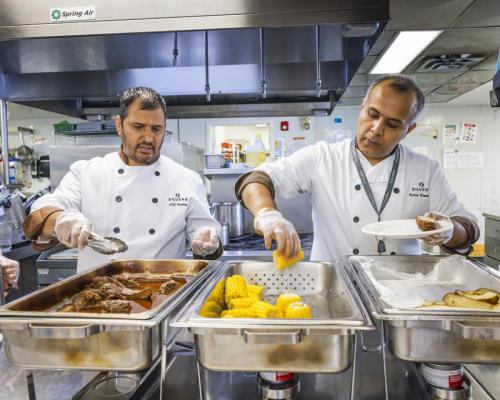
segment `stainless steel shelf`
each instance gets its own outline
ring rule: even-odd
[[[110,131],[106,131],[102,130],[104,131],[76,131],[58,132],[54,132],[55,135],[60,136],[82,137],[83,136],[87,137],[88,136],[116,136],[117,134],[116,130]]]
[[[252,167],[248,167],[246,168],[221,168],[205,169],[203,170],[203,174],[208,177],[210,176],[221,175],[241,175],[251,171],[255,169]]]

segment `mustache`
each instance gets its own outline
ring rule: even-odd
[[[372,142],[379,144],[379,141],[378,140],[374,140],[374,139],[367,136],[365,136],[364,138],[366,141],[366,139],[371,141]]]
[[[144,148],[149,148],[153,150],[156,150],[156,148],[153,144],[143,142],[139,143],[136,147],[137,148],[143,147]]]

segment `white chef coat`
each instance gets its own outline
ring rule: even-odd
[[[336,143],[319,142],[296,152],[289,157],[261,165],[258,169],[270,174],[277,197],[290,198],[300,193],[309,193],[311,197],[314,237],[311,255],[311,260],[342,260],[345,256],[354,254],[367,255],[378,254],[377,249],[378,241],[375,237],[361,232],[361,226],[378,221],[378,217],[365,192],[350,152],[351,139]],[[401,145],[401,156],[397,176],[391,197],[381,215],[381,221],[399,219],[412,219],[429,211],[436,211],[451,216],[461,216],[478,221],[458,200],[456,195],[449,185],[437,161]],[[359,150],[356,150],[379,208],[385,193],[394,159],[394,154],[372,166]],[[416,239],[401,240],[385,239],[386,255],[392,254],[405,255],[421,254],[420,242]]]
[[[136,258],[144,259],[167,258],[185,258],[186,242],[199,227],[214,227],[220,234],[220,225],[210,214],[203,184],[199,175],[163,155],[152,165],[144,166],[129,166],[124,163],[117,152],[85,161],[78,161],[73,164],[55,191],[40,198],[32,206],[33,211],[49,206],[80,210],[85,217],[89,219],[95,232],[103,236],[113,236],[124,240],[128,246],[128,251],[108,256],[97,253],[88,247],[79,252],[78,261],[78,272],[107,262],[111,259]]]

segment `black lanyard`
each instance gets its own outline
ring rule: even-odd
[[[374,196],[367,178],[357,153],[355,145],[355,139],[353,139],[351,143],[351,155],[365,192],[369,199],[372,206],[378,217],[380,223],[381,215],[391,196],[398,172],[400,157],[400,147],[398,145],[395,151],[395,155],[391,172],[389,177],[389,181],[384,195],[380,210],[378,208]],[[386,251],[386,247],[383,240],[379,240],[378,247],[378,252],[382,253]]]

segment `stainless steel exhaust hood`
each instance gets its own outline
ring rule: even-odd
[[[95,19],[64,22],[54,20],[52,2],[39,1],[29,7],[16,1],[0,0],[0,97],[15,102],[79,117],[94,113],[112,112],[117,106],[119,94],[128,87],[139,85],[151,86],[164,95],[172,118],[299,115],[313,115],[330,113],[388,20],[388,0],[310,0],[306,3],[294,0],[240,1],[209,0],[202,2],[191,0],[168,2],[157,0],[143,0],[139,9],[126,2],[121,7],[114,7],[107,1],[94,1]]]

